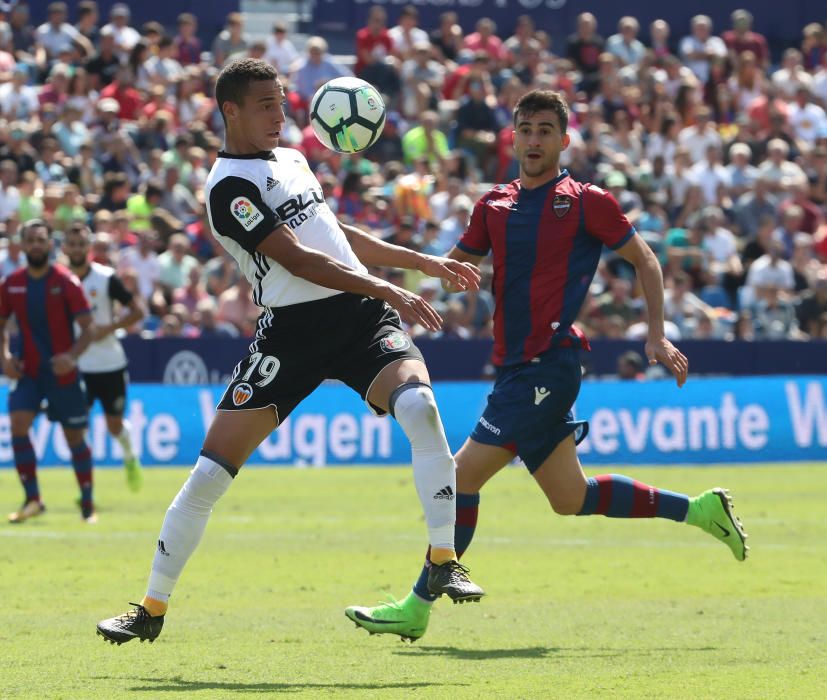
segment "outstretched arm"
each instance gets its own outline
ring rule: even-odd
[[[662,272],[659,261],[651,249],[639,235],[633,235],[628,242],[615,251],[634,266],[642,287],[648,314],[648,338],[644,349],[651,366],[660,361],[672,371],[680,388],[685,383],[688,371],[688,359],[665,337],[664,326],[664,292]]]
[[[447,283],[455,286],[460,290],[470,289],[474,290],[479,288],[480,275],[476,266],[452,257],[442,257],[426,255],[407,248],[390,244],[356,227],[338,222],[354,252],[363,264],[368,265],[418,270],[429,276],[443,279],[443,286]]]

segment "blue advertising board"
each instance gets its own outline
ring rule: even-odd
[[[636,382],[606,381],[584,382],[576,408],[578,416],[590,420],[590,434],[579,450],[585,464],[706,464],[714,462],[808,461],[827,460],[827,376],[796,377],[693,379],[680,390],[670,381]],[[259,448],[249,463],[268,465],[294,465],[407,464],[410,460],[410,447],[395,420],[373,416],[355,393],[340,384],[325,384],[309,397]],[[186,465],[195,461],[222,387],[213,386],[132,385],[127,413],[133,432],[133,442],[145,465]],[[436,395],[451,447],[456,450],[470,432],[482,411],[490,385],[484,382],[437,383]],[[60,429],[39,416],[32,430],[32,440],[39,464],[50,465],[69,463],[70,455]],[[117,465],[122,457],[117,443],[107,435],[103,416],[96,412],[91,418],[90,443],[96,465]],[[0,414],[0,465],[8,467],[12,462],[9,416]],[[5,405],[8,387],[0,387],[0,402]]]

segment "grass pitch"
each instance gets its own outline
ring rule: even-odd
[[[372,605],[387,592],[403,597],[417,574],[426,536],[409,469],[245,470],[216,509],[201,545],[180,580],[163,633],[154,645],[131,643],[115,648],[94,635],[96,621],[123,611],[142,596],[163,513],[186,476],[185,469],[149,470],[142,494],[128,494],[119,470],[96,472],[100,524],[86,527],[77,516],[74,477],[68,469],[40,470],[47,515],[19,526],[0,525],[0,698],[236,698],[284,695],[293,698],[619,698],[732,699],[827,698],[827,466],[767,465],[763,467],[618,470],[658,486],[694,493],[714,485],[731,486],[737,510],[750,534],[751,556],[744,564],[736,562],[726,547],[696,529],[668,522],[555,517],[525,470],[509,468],[492,481],[483,493],[477,537],[466,561],[489,594],[481,604],[458,606],[438,602],[427,636],[413,645],[359,631],[342,614],[348,604]],[[13,470],[1,471],[0,489],[6,511],[19,504],[20,489]]]

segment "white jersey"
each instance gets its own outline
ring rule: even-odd
[[[205,193],[210,224],[216,239],[234,257],[253,288],[253,302],[262,307],[281,307],[330,297],[342,292],[318,285],[293,275],[275,261],[256,251],[257,246],[280,224],[287,224],[295,233],[302,245],[322,252],[359,272],[367,272],[351,248],[332,211],[325,201],[321,187],[301,152],[286,147],[251,155],[237,156],[220,152],[207,179]]]
[[[109,325],[115,321],[114,300],[126,306],[132,301],[132,294],[126,290],[112,268],[92,262],[89,271],[81,281],[85,293],[91,307],[92,318],[95,325],[100,326]],[[82,373],[99,373],[123,370],[128,364],[125,352],[118,338],[112,333],[99,341],[92,342],[78,360],[78,366]]]

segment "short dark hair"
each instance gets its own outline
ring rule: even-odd
[[[20,231],[20,237],[22,241],[30,230],[37,228],[46,228],[48,237],[51,238],[52,230],[51,226],[43,219],[39,218],[33,218],[22,224]]]
[[[529,116],[541,111],[553,111],[557,115],[561,131],[564,135],[567,129],[569,109],[566,101],[561,93],[549,90],[532,90],[519,99],[513,110],[513,121],[516,128],[519,115]]]
[[[73,234],[82,235],[88,239],[92,232],[90,228],[86,223],[79,221],[74,221],[68,228],[65,233],[66,235]]]
[[[260,59],[242,58],[231,62],[220,71],[215,86],[215,97],[222,117],[226,123],[223,106],[226,101],[241,104],[252,82],[267,80],[275,80],[279,77],[277,70],[270,64]]]

